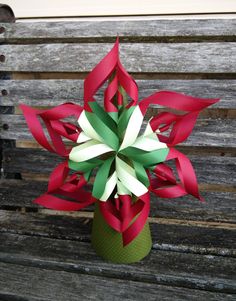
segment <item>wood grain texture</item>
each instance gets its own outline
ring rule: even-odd
[[[236,235],[235,231],[231,229],[193,226],[172,224],[150,223],[153,242],[153,249],[160,250],[176,251],[185,253],[202,254],[219,255],[228,257],[236,257],[236,252],[235,248],[236,244]],[[51,215],[35,213],[23,213],[11,211],[0,210],[0,232],[50,238],[87,242],[90,242],[90,239],[92,220],[88,218],[53,215],[53,210]]]
[[[126,69],[137,77],[148,79],[137,81],[140,88],[140,99],[160,90],[173,90],[195,96],[223,99],[207,111],[209,119],[201,118],[188,141],[182,145],[183,151],[191,147],[196,155],[190,155],[207,203],[201,203],[189,197],[170,200],[151,198],[151,226],[153,245],[151,253],[141,262],[130,265],[119,265],[103,262],[95,253],[90,244],[92,205],[82,213],[85,217],[60,215],[32,204],[32,200],[46,190],[47,182],[12,180],[0,180],[0,300],[33,300],[134,300],[235,300],[236,293],[235,276],[236,264],[235,199],[236,181],[235,157],[229,157],[235,155],[235,120],[229,120],[235,115],[236,29],[236,19],[222,20],[173,20],[78,22],[54,22],[3,24],[5,31],[0,34],[0,54],[5,55],[5,61],[0,63],[0,71],[6,71],[50,74],[78,74],[81,78],[94,67],[111,48],[117,32],[121,39],[121,58]],[[44,173],[49,173],[57,163],[61,161],[59,157],[39,149],[14,148],[14,141],[26,140],[31,142],[32,138],[21,115],[11,115],[10,111],[21,102],[36,106],[53,106],[66,101],[82,102],[83,94],[83,80],[39,80],[0,80],[1,93],[1,125],[0,134],[3,139],[4,156],[3,167],[7,176],[22,173],[39,176]],[[207,156],[198,151],[205,147],[220,152],[227,149],[227,157],[217,156],[210,152]],[[166,74],[172,79],[177,74],[188,80],[150,80],[159,74]],[[222,78],[222,80],[192,79],[196,78]],[[98,94],[98,100],[103,99],[101,90]],[[190,80],[185,74],[195,75]],[[220,120],[214,112],[219,111]]]
[[[5,235],[0,232],[0,237],[6,242],[5,245],[0,247],[0,260],[6,262],[13,264],[19,264],[25,267],[28,266],[57,271],[72,272],[76,274],[93,275],[92,277],[106,277],[116,279],[122,279],[128,282],[133,281],[145,283],[164,284],[196,289],[232,293],[236,292],[234,268],[236,263],[236,259],[219,256],[208,256],[183,253],[179,255],[175,252],[152,250],[150,254],[141,262],[130,265],[125,265],[109,264],[102,261],[94,252],[90,244],[81,242],[58,240],[53,239],[14,235]],[[10,248],[10,252],[6,251]]]
[[[3,169],[7,172],[20,172],[24,173],[28,172],[37,173],[47,173],[51,172],[54,167],[59,163],[63,161],[63,159],[56,155],[43,150],[33,149],[28,149],[20,148],[18,149],[8,149],[4,150]],[[189,156],[197,174],[199,183],[205,183],[220,184],[232,186],[236,183],[235,170],[236,157],[221,157],[213,156],[207,157]]]
[[[54,106],[66,102],[72,101],[82,105],[83,103],[83,80],[4,80],[0,81],[1,90],[7,90],[7,95],[1,95],[1,105],[6,106],[17,106],[21,103],[23,103],[34,106]],[[136,80],[139,88],[139,98],[140,100],[160,90],[170,90],[197,97],[208,98],[220,98],[221,100],[210,108],[231,109],[236,109],[236,80]],[[103,94],[101,90],[97,94],[98,101],[103,101]]]
[[[169,199],[164,199],[158,198],[152,194],[151,197],[151,206],[150,217],[170,218],[186,220],[208,221],[236,223],[236,213],[234,209],[236,194],[232,192],[221,192],[207,191],[201,193],[206,202],[202,203],[190,196],[186,196],[181,198]],[[32,202],[38,196],[46,192],[47,188],[47,182],[16,180],[0,180],[0,208],[16,209],[17,208],[26,208],[26,210],[35,210],[40,207]],[[91,206],[84,209],[87,211],[92,211],[94,206]]]
[[[235,223],[236,221],[235,201],[236,197],[236,193],[231,192],[209,191],[202,191],[201,194],[206,202],[204,203],[200,202],[189,195],[181,198],[172,199],[162,199],[155,196],[151,196],[151,208],[150,215],[154,217],[172,218],[176,218],[182,220],[196,220],[200,221],[202,220],[206,221],[227,222]]]
[[[82,300],[114,300],[119,301],[123,300],[132,301],[136,300],[139,301],[146,299],[151,301],[162,300],[170,301],[171,300],[182,301],[193,300],[207,300],[230,301],[234,300],[235,295],[195,290],[181,287],[173,287],[148,283],[142,283],[135,281],[110,278],[99,276],[94,276],[86,275],[74,272],[59,271],[54,269],[48,269],[11,264],[1,263],[0,268],[1,273],[0,280],[0,296],[2,300],[12,301],[13,300],[28,300],[33,301],[40,300],[77,301],[79,297]]]
[[[236,120],[218,119],[198,119],[197,123],[188,139],[179,145],[192,146],[207,146],[224,147],[228,147],[235,148],[236,146],[235,136],[236,132]],[[31,134],[27,127],[25,120],[23,115],[6,115],[1,115],[1,124],[0,135],[2,139],[29,140],[33,139]],[[74,118],[71,122],[77,122]],[[3,126],[5,124],[8,126]]]
[[[2,24],[6,28],[5,33],[1,34],[1,39],[9,43],[10,42],[17,43],[26,41],[30,42],[44,40],[65,40],[72,39],[72,41],[80,41],[84,39],[99,39],[101,41],[107,40],[109,38],[115,39],[117,34],[123,40],[130,40],[137,37],[139,41],[148,40],[158,40],[164,37],[169,37],[173,39],[177,39],[181,37],[198,37],[202,38],[207,37],[218,37],[220,36],[225,39],[228,37],[235,37],[236,22],[235,19],[209,19],[176,20],[162,20],[131,20],[94,21],[60,22],[40,22],[8,24]]]
[[[236,43],[230,42],[227,43],[221,42],[209,43],[177,43],[173,44],[167,43],[135,43],[131,44],[127,43],[120,45],[120,56],[125,68],[130,72],[154,72],[183,73],[187,72],[194,73],[232,73],[236,71]],[[111,49],[113,44],[92,43],[86,44],[47,44],[25,45],[1,45],[0,50],[1,54],[5,55],[5,61],[0,63],[0,71],[29,72],[89,72],[105,55]]]

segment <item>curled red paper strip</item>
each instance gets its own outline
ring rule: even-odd
[[[190,161],[185,155],[173,148],[171,148],[166,160],[166,161],[174,159],[175,161],[177,171],[180,181],[180,183],[177,182],[176,178],[172,169],[167,165],[163,163],[157,165],[154,170],[154,173],[156,177],[155,179],[150,179],[150,191],[154,192],[158,196],[164,198],[175,198],[183,196],[187,194],[190,194],[202,201],[204,200],[199,194],[196,176],[194,170]]]
[[[83,175],[78,178],[77,173],[69,176],[69,170],[68,166],[67,161],[58,165],[53,171],[50,176],[48,187],[48,191],[33,201],[38,204],[46,207],[50,209],[68,211],[72,211],[79,210],[90,205],[96,201],[96,199],[92,197],[91,193],[83,189],[87,182]],[[68,197],[74,201],[65,200],[60,197],[67,197]],[[55,195],[61,195],[58,197]]]
[[[100,209],[105,219],[110,226],[118,232],[122,233],[123,237],[123,244],[126,245],[130,243],[140,232],[143,228],[147,220],[149,214],[150,208],[150,196],[148,192],[137,199],[132,205],[132,200],[130,195],[121,195],[116,199],[110,200],[106,202],[99,202]]]
[[[67,158],[71,150],[71,148],[66,147],[62,139],[64,137],[72,141],[76,141],[80,131],[80,128],[74,125],[67,122],[64,122],[61,120],[70,116],[74,116],[78,118],[83,110],[81,106],[75,104],[69,103],[65,103],[61,105],[56,107],[49,110],[40,110],[32,108],[23,104],[20,105],[20,109],[21,109],[25,117],[28,126],[32,134],[37,142],[46,149],[51,152],[57,153],[59,155]],[[40,118],[42,120],[46,127],[48,131],[49,138],[44,134],[44,130],[40,122]]]
[[[123,87],[132,100],[131,105],[137,104],[138,98],[138,88],[136,83],[133,78],[129,75],[122,65],[119,58],[119,41],[117,37],[116,42],[111,50],[96,66],[89,74],[86,78],[84,82],[84,110],[90,111],[91,109],[88,104],[88,102],[95,101],[94,97],[96,93],[103,84],[113,75],[114,78],[112,80],[108,85],[105,91],[104,103],[104,107],[107,112],[117,112],[118,108],[113,104],[113,99],[117,92],[119,96],[118,104],[121,105],[122,103],[122,96],[118,89],[118,83]]]

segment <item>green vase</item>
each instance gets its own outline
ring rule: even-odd
[[[149,224],[147,221],[143,229],[137,237],[127,245],[123,246],[121,233],[116,231],[107,224],[100,211],[98,201],[95,206],[94,217],[93,222],[91,239],[92,245],[95,250],[97,254],[106,260],[115,263],[130,263],[137,262],[144,258],[150,251],[152,246],[152,242]]]

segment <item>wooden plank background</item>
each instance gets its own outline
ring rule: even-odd
[[[227,43],[223,42],[207,43],[160,43],[124,44],[120,46],[121,54],[120,52],[121,59],[128,72],[141,73],[139,72],[150,73],[162,72],[175,73],[234,73],[236,62],[235,56],[236,52],[236,43],[232,42]],[[1,47],[2,55],[5,55],[5,61],[0,63],[0,71],[4,71],[17,72],[21,71],[26,72],[89,72],[98,61],[100,61],[111,48],[113,44],[99,44],[95,43],[87,44],[66,44],[50,44],[20,45],[4,45]],[[137,64],[137,56],[139,59],[139,64]]]
[[[164,300],[234,300],[236,291],[235,280],[235,225],[236,221],[235,200],[236,185],[235,180],[236,146],[235,142],[236,90],[236,19],[218,20],[171,20],[54,22],[0,24],[5,29],[0,35],[0,73],[11,75],[9,80],[0,79],[1,142],[3,159],[2,166],[2,179],[0,183],[0,241],[5,241],[0,246],[0,298],[27,298],[35,301],[39,296],[47,300],[55,300],[50,286],[75,288],[72,293],[56,295],[57,300],[75,300],[78,292],[87,287],[92,278],[97,288],[104,283],[104,291],[97,290],[95,295],[86,295],[98,299],[107,298],[109,291],[119,285],[127,294],[127,300],[133,300],[138,290],[137,301],[145,297],[156,301],[156,288]],[[121,42],[121,58],[124,65],[138,82],[140,100],[158,90],[173,90],[194,96],[222,98],[220,102],[202,112],[192,135],[177,148],[189,156],[195,168],[202,194],[207,202],[201,203],[189,196],[169,200],[152,197],[150,219],[153,241],[153,248],[150,256],[140,263],[120,266],[105,263],[95,255],[90,245],[90,233],[93,207],[69,214],[47,210],[33,204],[32,200],[45,191],[50,170],[62,159],[45,151],[32,139],[18,105],[24,103],[37,107],[51,107],[68,100],[83,104],[83,79],[112,46],[118,32]],[[149,109],[146,119],[162,108],[155,106]],[[34,292],[26,281],[34,278]],[[43,272],[47,280],[36,283],[38,277],[42,278]],[[101,103],[103,95],[101,90],[96,97]],[[14,274],[8,267],[14,267]],[[122,300],[121,292],[117,299]],[[18,292],[21,284],[22,290]]]

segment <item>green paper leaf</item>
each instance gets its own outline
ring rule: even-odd
[[[83,174],[83,175],[87,182],[89,181],[91,175],[92,169],[90,170]]]
[[[95,198],[100,199],[104,192],[107,181],[108,178],[110,174],[110,170],[112,163],[114,160],[114,158],[108,158],[99,169],[95,178],[94,184],[93,187],[92,194]]]
[[[92,159],[87,161],[79,162],[75,162],[69,159],[68,162],[68,164],[69,168],[73,170],[78,171],[85,173],[98,166],[102,164],[103,162],[102,160],[96,159]]]
[[[104,110],[97,102],[89,102],[89,106],[90,106],[93,112],[102,122],[106,124],[107,128],[108,126],[116,135],[117,130],[117,126],[114,120],[109,114],[109,113]],[[115,113],[117,112],[113,112],[111,113]]]
[[[140,162],[133,161],[133,166],[135,170],[136,175],[139,181],[140,181],[147,187],[149,187],[150,184],[149,179],[147,175],[146,171],[142,164],[138,163]]]
[[[124,88],[120,85],[118,89],[119,89],[119,91],[123,97],[123,104],[125,107],[128,103],[128,97],[126,92]]]
[[[123,134],[127,127],[130,117],[131,116],[133,112],[136,107],[137,106],[133,106],[129,108],[124,110],[121,114],[118,121],[118,134],[120,138],[123,138]]]
[[[115,150],[118,150],[119,146],[119,140],[116,134],[100,119],[93,113],[89,112],[85,112],[87,118],[90,123],[97,133],[104,141],[104,142]]]
[[[166,158],[169,152],[169,148],[164,148],[153,151],[148,152],[143,150],[132,147],[129,147],[121,151],[121,153],[132,159],[137,162],[138,162],[144,166],[147,167],[163,162]]]
[[[116,122],[117,125],[118,122],[118,112],[108,112],[109,116]],[[117,133],[117,128],[116,131]]]

